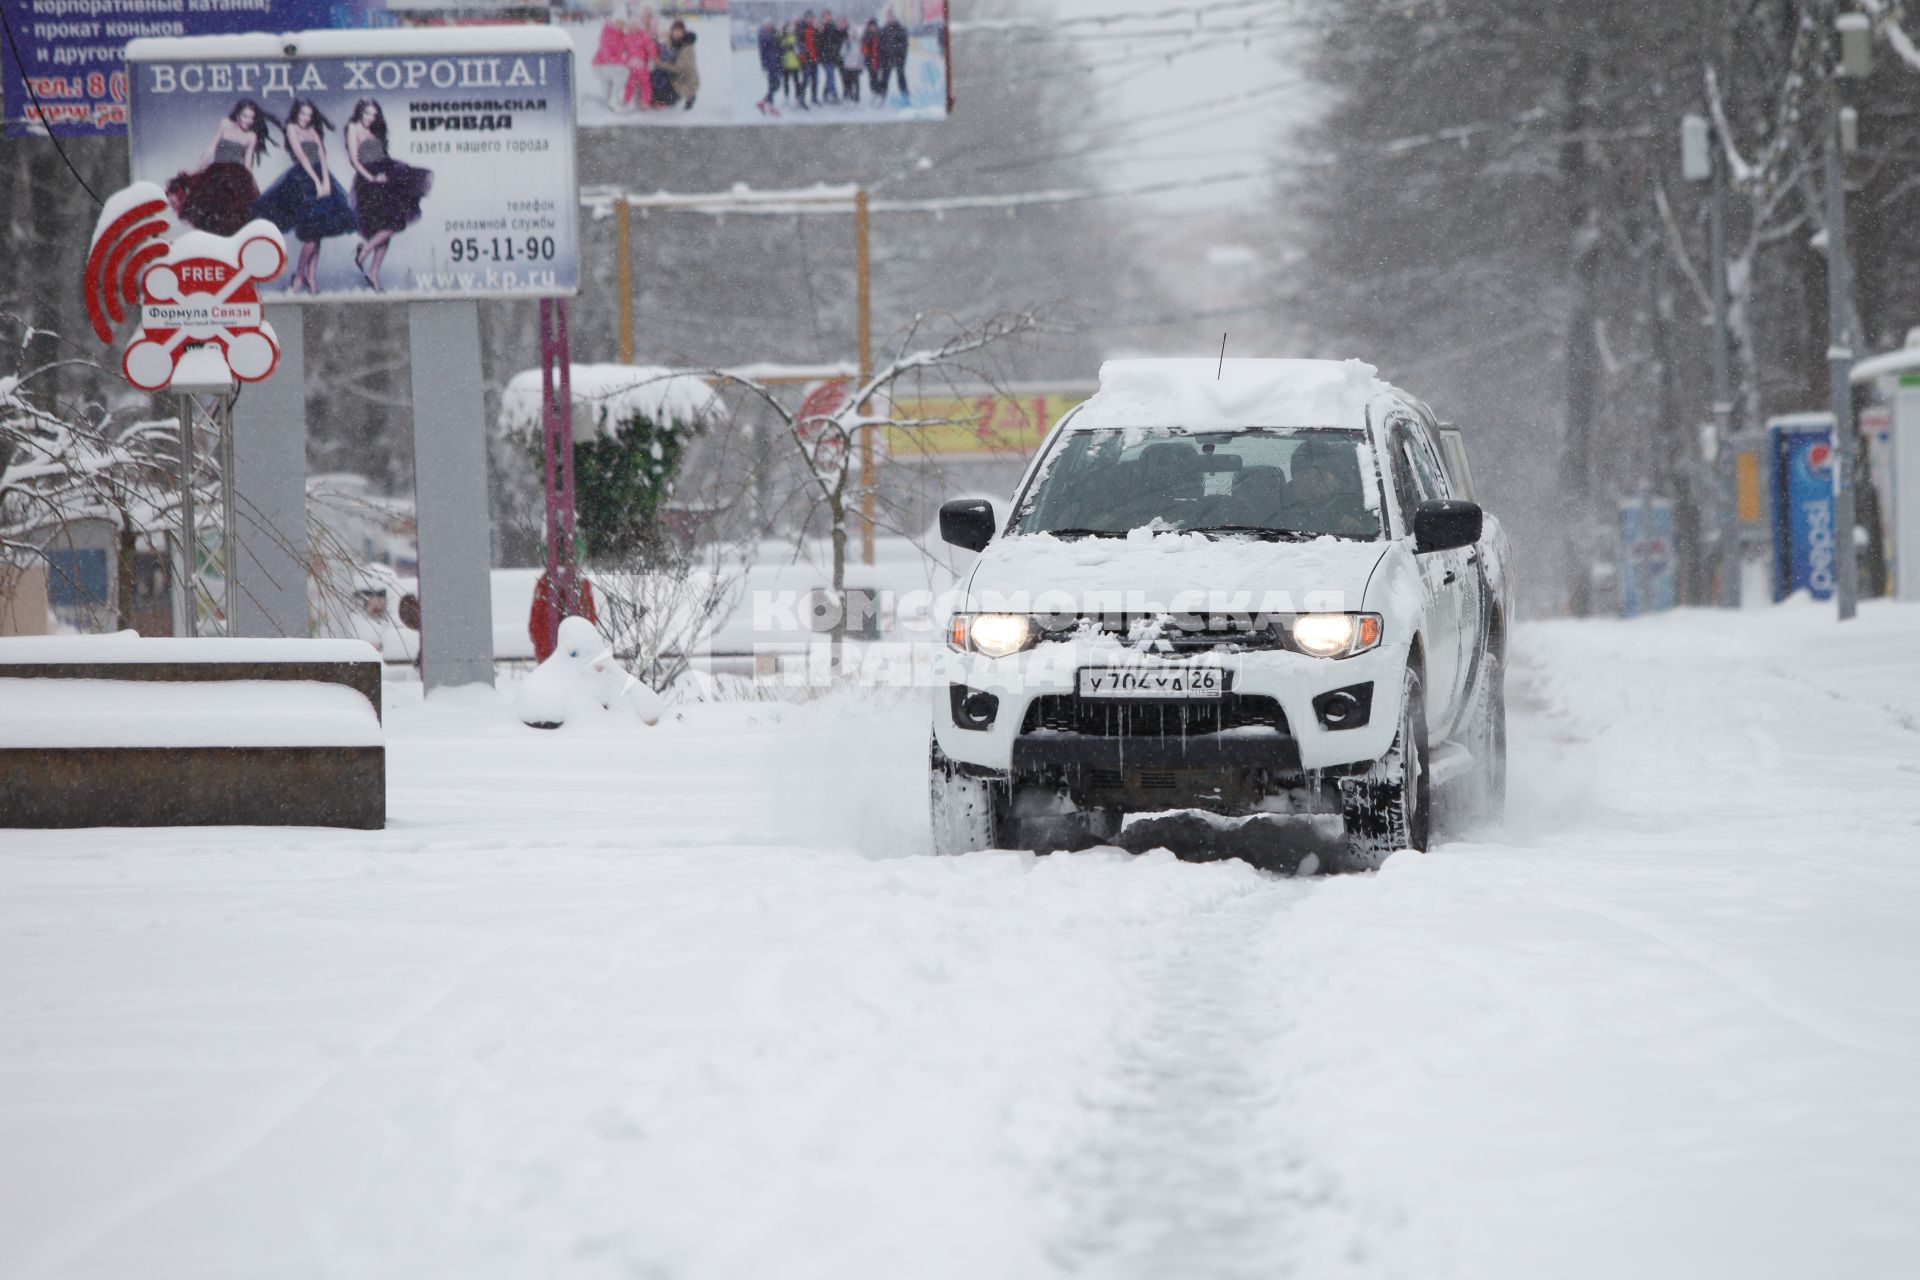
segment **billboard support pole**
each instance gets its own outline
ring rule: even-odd
[[[872,375],[870,226],[868,191],[862,186],[856,191],[854,199],[856,264],[858,309],[859,381],[863,387]],[[862,563],[869,566],[875,563],[875,512],[874,479],[875,459],[872,429],[863,427],[860,436],[860,457],[862,488]],[[868,406],[863,402],[859,410],[864,415]]]
[[[631,366],[634,360],[634,310],[632,292],[631,206],[623,191],[615,205],[618,255],[617,268],[617,284],[619,304],[619,341],[620,363]]]
[[[239,597],[236,605],[237,635],[256,638],[305,637],[308,632],[306,487],[306,409],[304,385],[304,309],[299,305],[268,305],[266,315],[281,341],[281,359],[273,377],[248,385],[230,411],[234,432],[233,471],[241,529],[229,569],[237,575]]]
[[[483,372],[477,302],[469,299],[409,302],[410,384],[413,412],[415,488],[420,575],[422,679],[427,692],[448,685],[494,682],[490,584],[491,536],[488,495]]]

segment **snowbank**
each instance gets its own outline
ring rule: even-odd
[[[152,638],[130,631],[107,634],[0,638],[0,666],[22,664],[166,663],[175,664],[377,662],[380,656],[371,646],[359,640],[337,639]]]
[[[1500,1280],[1908,1275],[1920,1246],[1920,1007],[1911,990],[1920,966],[1920,610],[1867,602],[1852,625],[1812,607],[1518,627],[1513,638],[1513,819],[1504,831],[1393,859],[1382,874],[1308,883],[1151,855],[925,857],[926,698],[832,695],[812,704],[703,703],[668,714],[658,728],[542,734],[513,722],[506,689],[395,707],[389,721],[390,831],[0,832],[0,1275],[216,1274],[925,1277],[1279,1276]]]
[[[8,678],[0,668],[0,748],[146,748],[265,747],[289,748],[380,747],[384,740],[378,712],[360,692],[348,686],[299,681],[144,681]]]

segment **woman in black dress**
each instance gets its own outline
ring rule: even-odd
[[[167,197],[181,220],[198,229],[226,237],[235,234],[253,217],[252,209],[260,194],[251,172],[271,143],[265,112],[254,100],[241,100],[220,124],[196,168],[178,173],[166,186]]]
[[[356,174],[352,192],[359,230],[365,242],[355,252],[355,263],[375,291],[381,290],[380,271],[393,235],[421,218],[421,203],[431,189],[432,172],[393,159],[388,152],[388,129],[383,112],[375,100],[363,99],[357,102],[345,133],[346,152]]]
[[[312,100],[300,99],[293,103],[284,122],[284,136],[293,164],[254,206],[254,216],[270,219],[284,231],[291,231],[302,242],[289,292],[317,292],[317,263],[323,239],[355,231],[359,223],[344,190],[331,174],[322,135],[333,127]]]

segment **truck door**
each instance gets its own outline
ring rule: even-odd
[[[1452,598],[1448,611],[1454,620],[1457,649],[1451,704],[1455,712],[1463,709],[1474,677],[1480,645],[1483,614],[1483,577],[1478,546],[1435,553],[1422,558],[1442,563],[1441,586]],[[1432,448],[1432,437],[1425,432],[1410,428],[1407,441],[1417,489],[1436,498],[1466,498],[1465,494],[1452,492],[1446,472]]]
[[[1421,574],[1426,643],[1427,726],[1434,741],[1441,740],[1452,722],[1458,702],[1461,648],[1459,637],[1462,621],[1459,612],[1458,571],[1453,552],[1439,552],[1415,557]],[[1439,497],[1432,471],[1420,450],[1411,423],[1400,422],[1392,430],[1393,462],[1407,536],[1412,539],[1414,512],[1420,502]]]

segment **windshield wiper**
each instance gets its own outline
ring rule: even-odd
[[[1126,536],[1125,531],[1120,531],[1080,527],[1070,527],[1068,528],[1036,530],[1032,532],[1042,533],[1061,538],[1086,537],[1120,538]]]
[[[1278,541],[1307,541],[1322,535],[1307,533],[1302,531],[1249,525],[1216,525],[1195,527],[1181,531],[1205,535],[1222,534],[1250,534],[1263,540]]]

